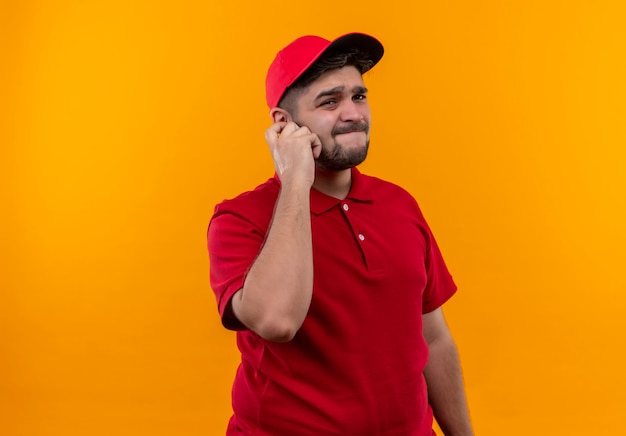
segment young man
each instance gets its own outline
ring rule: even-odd
[[[275,176],[253,190],[217,205],[207,233],[212,282],[224,326],[237,331],[237,343],[243,357],[233,385],[233,414],[226,435],[309,436],[431,436],[433,413],[446,436],[472,435],[456,348],[440,307],[457,291],[430,230],[415,200],[399,186],[362,174],[355,168],[367,157],[371,116],[362,75],[382,58],[383,46],[372,36],[354,33],[330,41],[310,35],[297,39],[278,53],[266,76],[266,97],[273,123],[264,133],[275,163]]]

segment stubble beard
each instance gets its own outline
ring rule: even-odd
[[[369,147],[369,123],[362,121],[341,126],[337,126],[330,132],[334,143],[332,148],[327,147],[323,147],[319,157],[316,161],[316,167],[329,171],[342,171],[356,166],[360,164],[366,159]],[[361,146],[347,148],[337,141],[337,136],[343,134],[353,132],[363,132],[367,138],[365,144]]]
[[[369,138],[363,146],[347,149],[342,145],[335,141],[333,149],[322,148],[320,155],[316,161],[316,167],[329,171],[342,171],[359,165],[366,159],[369,146]]]

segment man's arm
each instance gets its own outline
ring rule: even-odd
[[[429,393],[429,401],[438,424],[446,436],[473,436],[473,431],[470,422],[457,349],[445,320],[442,309],[440,308],[423,315],[423,332],[430,349],[430,358],[424,371]]]
[[[294,123],[279,122],[267,129],[266,136],[281,183],[281,188],[270,227],[264,245],[249,271],[242,289],[236,292],[231,300],[233,313],[244,325],[267,340],[285,342],[292,339],[301,326],[308,311],[312,296],[313,274],[312,245],[310,213],[310,191],[314,178],[314,159],[319,153],[320,143],[317,135],[312,134],[308,128],[298,126]]]

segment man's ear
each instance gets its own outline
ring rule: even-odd
[[[279,107],[275,107],[270,110],[270,116],[272,119],[274,123],[279,122],[288,122],[293,121],[293,120],[289,112]]]

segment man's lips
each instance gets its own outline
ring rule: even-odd
[[[335,136],[340,135],[344,135],[356,133],[365,133],[364,131],[360,130],[351,130],[351,131],[336,133]]]
[[[332,132],[332,135],[335,136],[341,134],[346,134],[351,133],[362,132],[366,133],[370,126],[366,123],[355,123],[349,125],[336,127]]]

